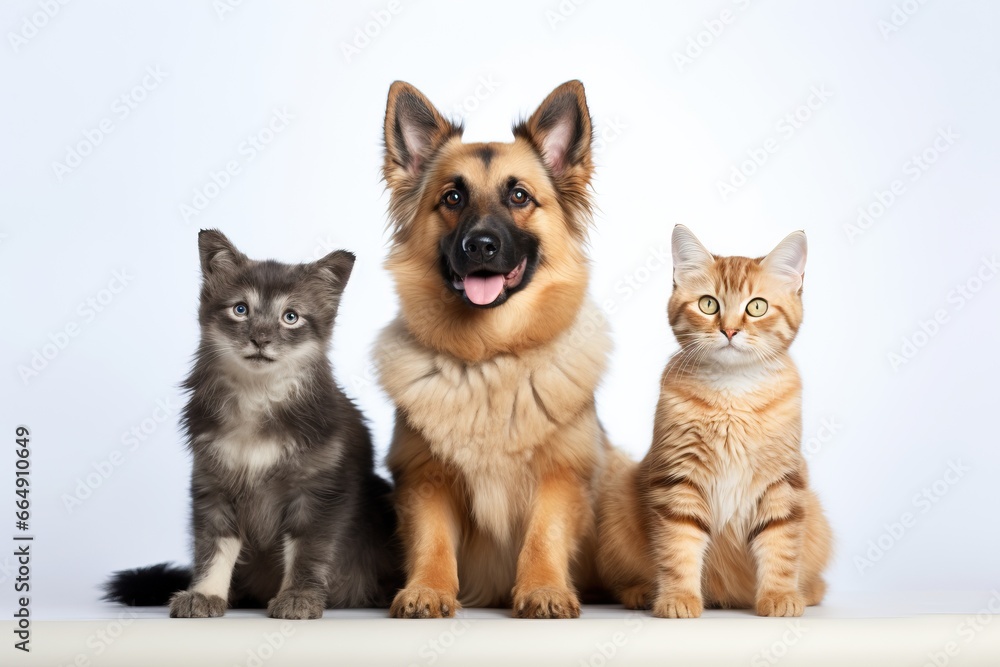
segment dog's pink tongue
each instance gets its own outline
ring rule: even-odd
[[[479,276],[467,276],[464,280],[464,288],[466,295],[471,302],[477,305],[487,305],[495,301],[503,290],[504,282],[503,276],[499,274],[495,274],[487,277]]]

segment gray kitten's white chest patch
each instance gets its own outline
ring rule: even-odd
[[[286,450],[286,446],[275,439],[261,438],[248,427],[227,432],[212,441],[212,450],[217,460],[229,470],[255,476],[267,472],[281,461]]]
[[[288,379],[283,381],[262,383],[248,382],[237,392],[234,408],[224,421],[225,427],[215,435],[210,444],[213,455],[229,471],[250,477],[265,474],[281,462],[289,448],[289,443],[271,433],[263,434],[260,425],[266,421],[276,402],[287,397],[296,387],[296,379]]]
[[[248,410],[245,399],[241,408],[230,415],[224,428],[215,434],[210,444],[210,450],[218,462],[226,469],[234,473],[252,478],[265,474],[277,465],[283,460],[288,449],[288,443],[271,433],[264,434],[260,428],[263,417],[262,410],[256,406]]]

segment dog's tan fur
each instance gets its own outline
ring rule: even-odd
[[[401,316],[382,333],[375,350],[380,378],[398,413],[388,463],[397,484],[397,509],[407,557],[407,583],[394,602],[390,614],[399,617],[451,617],[459,605],[512,606],[516,616],[543,618],[579,616],[577,591],[593,585],[595,479],[608,450],[595,410],[594,393],[605,367],[610,344],[602,314],[587,302],[588,262],[583,248],[589,219],[590,123],[582,85],[574,81],[557,88],[530,119],[516,127],[514,143],[463,144],[460,128],[446,121],[414,87],[398,82],[390,90],[387,112],[385,177],[391,193],[390,213],[395,235],[387,264],[396,281]],[[487,310],[471,308],[450,291],[438,271],[439,241],[457,222],[437,204],[457,174],[469,185],[471,200],[486,196],[513,175],[530,190],[536,204],[514,212],[515,223],[539,239],[542,259],[530,283],[503,305]],[[583,140],[560,155],[553,148],[552,119],[562,113],[572,114]],[[433,124],[413,129],[400,116],[415,107]]]

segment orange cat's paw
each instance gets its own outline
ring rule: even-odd
[[[638,585],[624,589],[620,594],[620,599],[623,605],[627,609],[640,610],[648,608],[650,597],[647,585]]]
[[[661,594],[656,600],[652,608],[652,615],[663,618],[698,618],[703,612],[703,603],[701,597],[692,593],[681,592]]]
[[[826,589],[826,585],[822,578],[816,577],[804,587],[804,593],[807,606],[817,605],[821,603],[825,595]]]
[[[760,593],[755,604],[755,611],[759,616],[781,617],[802,616],[805,606],[803,597],[797,592]]]

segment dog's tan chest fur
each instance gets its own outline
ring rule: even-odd
[[[474,522],[500,543],[508,543],[525,512],[535,486],[537,470],[531,463],[539,447],[550,441],[592,407],[594,391],[604,368],[610,343],[595,308],[587,307],[572,328],[548,344],[516,355],[500,355],[481,362],[467,362],[422,346],[399,319],[385,330],[379,341],[377,363],[381,380],[389,395],[406,416],[409,425],[425,438],[434,456],[458,472],[468,492]]]

